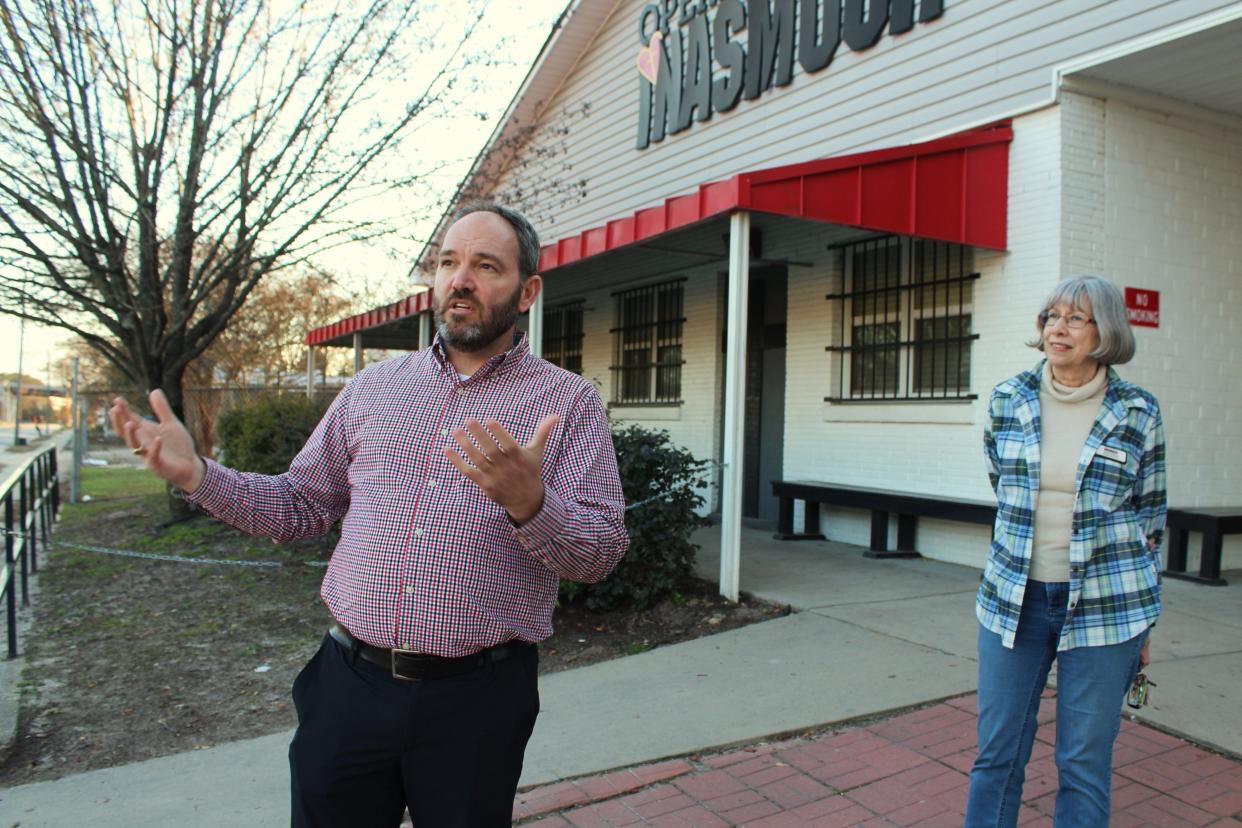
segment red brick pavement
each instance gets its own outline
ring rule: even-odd
[[[540,787],[518,794],[514,809],[514,823],[530,828],[611,828],[615,826],[753,826],[767,828],[834,826],[949,828],[961,825],[975,743],[975,696],[969,695],[881,721],[836,732],[659,763]],[[1242,827],[1242,764],[1128,719],[1123,722],[1115,753],[1112,827],[1119,828]],[[1055,735],[1054,705],[1045,704],[1033,757],[1028,769],[1020,824],[1025,828],[1051,828],[1057,782],[1052,746]]]

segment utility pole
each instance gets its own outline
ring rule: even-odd
[[[14,435],[13,446],[20,446],[24,444],[24,440],[20,436],[21,403],[24,348],[24,332],[25,318],[24,314],[25,298],[25,282],[23,282],[23,292],[20,306],[21,312],[19,319],[19,337],[18,368],[16,382],[16,391],[13,410],[14,414]]]
[[[78,394],[79,368],[79,357],[73,357],[72,389],[71,394],[73,441],[71,485],[70,502],[76,504],[79,500],[80,469],[82,457],[82,450],[80,433],[81,421]]]

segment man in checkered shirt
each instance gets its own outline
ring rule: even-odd
[[[549,635],[559,579],[599,582],[618,564],[627,546],[623,499],[606,411],[592,383],[534,356],[515,322],[541,292],[538,235],[518,212],[488,203],[463,207],[445,236],[437,261],[434,310],[439,335],[432,347],[369,367],[344,387],[287,473],[271,476],[239,472],[201,458],[160,390],[150,394],[158,424],[136,417],[121,399],[110,412],[116,429],[151,468],[211,514],[240,529],[284,541],[321,535],[340,519],[342,532],[320,591],[336,622],[292,687],[299,723],[290,750],[294,826],[396,826],[407,806],[417,826],[508,826],[524,753],[538,710],[536,643]]]

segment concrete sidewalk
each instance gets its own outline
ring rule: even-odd
[[[522,786],[536,786],[692,754],[955,697],[973,691],[975,683],[973,597],[979,570],[923,560],[880,561],[863,558],[859,547],[825,542],[776,543],[767,531],[745,531],[742,588],[801,610],[791,616],[605,663],[551,675],[541,680],[542,711],[527,756]],[[0,791],[0,813],[27,828],[88,822],[96,826],[280,826],[288,824],[287,733]],[[1242,603],[1235,585],[1219,589],[1169,581],[1166,591],[1166,611],[1153,646],[1152,676],[1159,684],[1144,718],[1202,743],[1242,754],[1242,714],[1227,703],[1242,676]],[[700,571],[714,577],[715,529],[697,538],[704,548]],[[1226,573],[1239,585],[1242,573]]]

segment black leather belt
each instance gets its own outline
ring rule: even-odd
[[[367,661],[389,670],[394,678],[411,681],[440,679],[464,674],[479,668],[490,661],[500,661],[531,646],[528,642],[514,640],[497,645],[466,656],[451,658],[422,653],[410,650],[381,648],[359,640],[338,622],[330,628],[329,633],[340,644]]]

